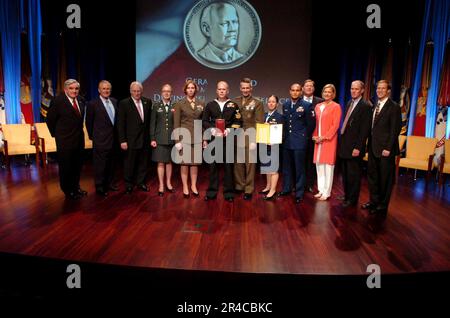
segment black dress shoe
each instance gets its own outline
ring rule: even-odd
[[[197,192],[192,192],[193,196],[197,198],[198,196],[199,198],[199,193]]]
[[[282,196],[286,196],[290,195],[290,192],[288,192],[282,191],[277,194],[278,197]]]
[[[77,193],[82,196],[86,196],[88,193],[88,192],[80,188],[77,190]]]
[[[158,196],[163,197],[164,193],[163,191],[158,191]]]
[[[183,197],[186,199],[190,197],[190,196],[189,192],[188,194],[183,193]]]
[[[346,202],[345,200],[342,204],[342,207],[346,208],[352,206],[356,206],[356,203],[351,201],[346,200]]]
[[[139,189],[144,192],[149,192],[149,191],[148,187],[144,184],[142,184],[138,186]]]
[[[296,197],[295,202],[297,204],[301,203],[303,200],[304,199],[300,197]]]
[[[211,197],[209,196],[205,196],[204,200],[206,201],[215,200],[216,198],[216,196]]]
[[[131,187],[126,187],[126,189],[125,193],[127,194],[131,194],[133,190],[133,188]]]
[[[232,197],[227,197],[224,199],[228,202],[233,202],[234,200],[234,198]]]
[[[263,199],[263,200],[268,201],[274,201],[276,199],[276,195],[274,194],[271,196],[265,195]]]
[[[176,192],[174,188],[169,189],[168,187],[167,190],[167,191],[171,193],[175,193]]]
[[[114,185],[110,185],[108,188],[108,190],[113,191],[118,191],[119,189],[120,188]]]
[[[96,188],[96,194],[101,196],[106,197],[108,196],[108,192],[107,192],[103,189],[102,188],[98,188],[97,190]]]
[[[252,194],[250,193],[245,193],[243,197],[244,200],[251,200],[252,196]]]
[[[363,209],[367,209],[372,210],[370,209],[375,209],[375,205],[371,202],[367,202],[361,205],[362,210]]]
[[[73,200],[79,200],[81,197],[81,195],[77,193],[72,192],[70,193],[66,193],[65,195],[66,199]]]
[[[338,196],[337,199],[337,200],[344,201],[349,201],[347,200],[346,200],[345,195],[340,195],[342,196]]]
[[[269,190],[263,190],[258,192],[260,193],[258,194],[267,194],[271,191]]]
[[[313,187],[312,186],[308,186],[306,190],[311,193],[315,192],[313,191]]]
[[[240,194],[244,192],[244,190],[240,190],[236,189],[234,190],[235,194]]]

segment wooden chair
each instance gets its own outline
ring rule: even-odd
[[[93,144],[92,140],[89,139],[89,137],[86,126],[84,124],[83,128],[84,132],[85,145],[85,149],[91,149],[93,148]]]
[[[29,124],[2,124],[4,146],[2,151],[5,157],[5,163],[8,168],[10,167],[10,157],[17,155],[27,155],[34,154],[36,157],[36,164],[39,165],[39,155],[38,151],[37,146],[32,144],[32,140],[31,127]]]
[[[414,180],[416,180],[416,176],[417,170],[427,171],[426,178],[427,181],[433,166],[433,161],[437,139],[418,136],[408,136],[406,146],[406,154],[405,158],[400,158],[397,168],[397,174],[398,172],[398,168],[401,167],[415,169]]]
[[[56,152],[57,148],[55,138],[51,136],[46,123],[35,123],[36,140],[36,144],[41,155],[42,161],[42,166],[45,168],[47,164],[47,153]]]
[[[440,158],[439,173],[439,183],[441,186],[444,182],[445,174],[450,174],[450,139],[446,139],[445,141],[444,150],[444,154],[442,154]]]

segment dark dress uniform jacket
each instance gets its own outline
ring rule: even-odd
[[[158,145],[173,145],[175,141],[171,140],[171,136],[173,129],[174,125],[174,111],[173,113],[174,105],[170,102],[168,106],[168,111],[166,112],[164,102],[159,102],[154,104],[152,108],[150,124],[150,137],[151,141],[156,141]]]

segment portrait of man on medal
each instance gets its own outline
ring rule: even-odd
[[[214,69],[229,69],[234,68],[245,63],[251,58],[258,48],[261,38],[261,23],[258,15],[255,9],[245,0],[227,0],[223,1],[209,0],[203,0],[198,2],[194,5],[186,16],[184,24],[184,39],[186,47],[193,58],[206,67]]]
[[[239,19],[236,8],[232,4],[225,2],[213,2],[203,9],[200,20],[200,28],[207,41],[206,45],[196,52],[199,56],[208,61],[216,63],[230,63],[235,61],[244,55],[236,49],[239,33]]]

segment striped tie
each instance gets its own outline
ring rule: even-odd
[[[374,124],[378,117],[380,112],[380,108],[381,102],[378,102],[376,107],[375,109],[375,113],[372,125],[372,129],[373,128]]]

